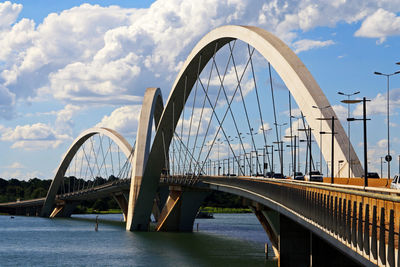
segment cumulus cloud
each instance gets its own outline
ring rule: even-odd
[[[382,115],[387,113],[387,97],[386,93],[378,93],[376,97],[374,97],[371,101],[367,103],[367,115]],[[389,95],[390,95],[389,104],[390,112],[392,115],[395,109],[400,107],[400,88],[396,89],[394,89],[390,90]],[[363,114],[363,108],[362,103],[357,105],[354,111],[354,115],[357,116],[362,116]]]
[[[366,20],[356,35],[380,38],[390,35],[396,34],[397,16],[385,10],[399,11],[395,0],[378,3],[372,0],[344,1],[283,1],[274,0],[267,3],[256,1],[225,0],[221,1],[210,0],[197,2],[174,0],[158,0],[146,9],[121,8],[117,6],[104,7],[86,4],[58,13],[49,14],[38,26],[30,19],[17,20],[22,4],[0,3],[0,84],[8,90],[2,89],[0,95],[1,99],[26,99],[34,101],[40,101],[56,99],[75,106],[79,103],[125,105],[139,103],[145,88],[149,86],[158,86],[168,91],[185,58],[198,40],[211,29],[226,24],[235,24],[256,25],[271,31],[295,48],[297,52],[334,44],[333,40],[319,41],[299,38],[299,30],[306,31],[321,26],[333,26],[339,22],[351,23]],[[382,17],[385,12],[390,13],[387,19],[394,18],[394,22],[378,33],[367,34],[365,28],[372,26],[372,21]],[[12,110],[15,102],[9,100],[8,110]],[[2,111],[0,116],[11,118],[10,114]]]
[[[54,148],[59,146],[63,142],[67,139],[70,139],[68,135],[62,134],[58,134],[53,128],[48,125],[41,123],[37,123],[32,125],[28,125],[18,126],[13,129],[9,128],[3,131],[0,140],[4,141],[13,142],[12,148],[21,148],[27,150],[41,150],[49,148]]]
[[[85,109],[80,106],[72,105],[71,104],[67,104],[63,109],[57,112],[57,117],[55,123],[55,128],[56,128],[58,132],[62,132],[66,133],[71,134],[72,128],[74,124],[72,117],[77,113],[83,109]]]
[[[333,105],[332,107],[334,110],[337,116],[342,123],[346,122],[347,121],[348,111],[347,107],[346,107],[342,105]]]
[[[1,84],[0,85],[0,117],[7,118],[11,118],[13,113],[15,101],[15,94],[9,91],[8,88],[7,88]]]
[[[335,42],[331,40],[322,41],[306,39],[302,39],[304,40],[300,40],[293,43],[293,45],[295,53],[299,53],[303,51],[305,51],[316,48],[329,46],[334,44]]]
[[[104,116],[100,122],[95,127],[104,127],[112,129],[116,131],[124,136],[131,136],[136,135],[138,122],[140,114],[141,108],[140,104],[133,106],[124,106],[116,109],[109,115]]]
[[[383,43],[387,36],[392,36],[400,34],[400,16],[397,16],[396,13],[390,12],[384,9],[379,8],[376,12],[367,17],[363,22],[360,28],[355,32],[355,36],[362,37],[379,38],[379,43]]]
[[[0,29],[6,28],[13,24],[16,20],[19,14],[22,9],[22,5],[20,4],[12,3],[9,1],[7,1],[3,3],[0,3]]]
[[[301,39],[301,33],[322,26],[332,27],[341,22],[349,23],[362,22],[361,28],[354,35],[379,39],[398,34],[398,18],[396,14],[400,9],[396,0],[380,3],[370,0],[345,1],[341,0],[329,1],[318,0],[284,1],[273,0],[268,2],[232,0],[207,0],[198,2],[177,0],[157,0],[147,9],[122,8],[117,6],[104,7],[86,4],[56,13],[49,14],[43,21],[37,24],[32,20],[24,18],[17,20],[23,5],[8,2],[0,3],[0,117],[10,119],[13,115],[17,101],[51,101],[56,100],[66,105],[63,109],[55,112],[56,118],[52,128],[49,124],[36,124],[20,126],[1,133],[1,140],[13,142],[13,147],[23,147],[30,148],[45,142],[45,147],[55,147],[68,138],[74,125],[74,117],[84,105],[86,109],[91,105],[124,105],[102,119],[98,126],[109,127],[126,134],[135,135],[139,110],[137,104],[141,103],[143,93],[146,87],[157,85],[168,92],[187,55],[201,37],[212,29],[225,24],[239,24],[259,26],[274,33],[299,52],[335,44],[334,40],[319,40]],[[232,70],[226,79],[234,84],[237,79]],[[246,92],[251,91],[251,83],[243,83]],[[27,129],[38,136],[29,139]],[[373,21],[380,22],[381,30],[373,26]],[[287,88],[276,83],[275,88]]]

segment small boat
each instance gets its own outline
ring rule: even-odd
[[[201,219],[212,219],[214,218],[213,213],[205,212],[201,211],[197,211],[199,212],[197,213],[196,218]]]

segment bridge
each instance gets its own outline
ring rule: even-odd
[[[199,41],[183,64],[165,105],[159,88],[148,88],[145,93],[137,128],[136,140],[131,143],[112,129],[102,128],[88,129],[75,139],[61,162],[45,198],[5,203],[0,203],[0,210],[14,214],[49,217],[70,216],[81,201],[111,196],[117,201],[124,215],[127,231],[148,231],[151,215],[157,222],[155,231],[192,231],[196,214],[204,198],[213,190],[225,192],[242,197],[244,203],[251,208],[266,232],[281,266],[336,265],[399,266],[400,191],[388,189],[389,179],[366,179],[369,186],[365,186],[361,177],[367,166],[363,167],[334,111],[321,89],[305,66],[290,48],[274,35],[259,28],[247,26],[224,26],[211,31]],[[285,171],[293,177],[303,168],[305,173],[318,169],[312,147],[313,141],[318,144],[320,155],[319,168],[322,172],[323,159],[331,175],[318,182],[270,178],[274,172],[282,176]],[[289,152],[289,169],[284,166],[285,146]],[[277,102],[277,95],[286,94],[287,103]],[[341,172],[348,174],[348,178],[339,178]],[[282,135],[282,128],[285,124],[289,127]],[[335,171],[335,162],[341,163]],[[283,124],[282,117],[289,121]],[[268,136],[273,131],[276,137]]]

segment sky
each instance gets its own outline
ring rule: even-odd
[[[391,73],[400,70],[400,65],[394,64],[400,61],[400,6],[397,0],[331,0],[246,1],[240,0],[216,0],[194,1],[173,0],[141,1],[49,1],[51,0],[0,2],[0,177],[24,179],[34,178],[51,179],[64,154],[75,138],[84,130],[96,126],[108,127],[117,130],[131,142],[135,134],[142,96],[146,87],[160,87],[166,100],[182,64],[193,47],[206,33],[219,26],[231,24],[258,26],[276,35],[292,48],[315,78],[344,124],[348,108],[339,102],[344,98],[336,93],[342,91],[348,93],[360,91],[359,97],[365,96],[372,101],[368,103],[368,116],[372,119],[368,123],[370,169],[380,172],[380,158],[387,154],[386,109],[386,78],[372,74],[376,72]],[[391,153],[394,158],[392,172],[398,173],[397,165],[400,153],[400,120],[399,116],[400,100],[400,74],[390,78],[390,109]],[[353,124],[352,141],[360,159],[363,153],[361,124]],[[362,116],[361,106],[354,106],[352,116]]]

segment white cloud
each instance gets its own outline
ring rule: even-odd
[[[140,104],[133,106],[124,106],[116,109],[108,116],[104,116],[101,121],[95,127],[104,127],[112,129],[116,131],[124,136],[131,136],[136,135],[138,122],[140,114],[141,108]]]
[[[32,178],[39,177],[43,177],[43,173],[39,171],[35,170],[31,170],[13,169],[7,169],[1,172],[0,173],[0,177],[10,179],[14,178],[20,180],[26,180],[26,181]]]
[[[12,148],[20,148],[26,150],[43,150],[49,148],[53,148],[57,147],[66,140],[70,139],[68,135],[62,134],[58,134],[53,128],[48,125],[41,123],[37,123],[32,125],[28,125],[18,126],[14,129],[7,128],[1,135],[0,140],[4,141],[13,142]]]
[[[1,84],[0,85],[0,117],[6,118],[10,118],[12,117],[15,101],[15,94],[9,91],[8,88],[7,88]]]
[[[281,1],[275,0],[265,3],[254,1],[225,0],[221,1],[210,0],[197,2],[176,0],[158,0],[146,9],[121,8],[116,6],[104,7],[86,4],[58,13],[49,14],[38,26],[32,20],[24,19],[16,21],[22,6],[8,2],[0,4],[0,47],[0,82],[7,90],[8,94],[1,93],[0,98],[11,98],[38,101],[56,99],[75,105],[80,103],[91,104],[105,103],[125,105],[139,102],[146,86],[159,86],[167,92],[184,60],[196,42],[206,33],[216,27],[226,24],[256,25],[271,31],[288,43],[293,45],[298,52],[333,44],[333,40],[320,41],[312,40],[299,40],[299,30],[306,31],[321,26],[333,26],[339,22],[354,23],[376,13],[378,7],[395,12],[400,9],[394,0],[379,4],[372,0],[346,1]],[[12,109],[16,102],[10,101],[7,111]],[[1,112],[0,116],[10,118],[10,113]],[[398,34],[387,30],[382,34]]]
[[[367,115],[382,115],[387,114],[387,97],[386,93],[378,93],[376,97],[375,97],[369,102],[367,102]],[[400,88],[396,89],[393,89],[389,91],[390,98],[389,101],[389,106],[390,112],[392,115],[396,108],[400,108]],[[356,107],[354,111],[354,116],[362,116],[363,114],[363,107],[362,103],[361,103],[356,106]]]
[[[22,5],[20,4],[12,3],[9,1],[7,1],[3,3],[0,3],[0,30],[8,27],[14,23],[22,9]]]
[[[63,109],[57,112],[57,117],[55,123],[55,128],[56,128],[58,132],[62,132],[67,133],[70,135],[72,134],[72,128],[74,124],[73,120],[72,119],[73,116],[80,111],[82,111],[83,107],[69,104],[67,104]]]
[[[331,40],[322,41],[306,39],[302,39],[304,40],[300,40],[293,43],[293,45],[295,53],[299,53],[303,51],[306,51],[312,49],[329,46],[335,44],[335,42]]]
[[[396,13],[390,12],[384,9],[379,8],[376,12],[366,18],[363,22],[360,28],[355,32],[355,36],[362,37],[379,38],[379,43],[383,43],[387,36],[392,36],[400,34],[400,16],[397,16]]]
[[[26,168],[24,165],[19,162],[15,162],[13,163],[11,165],[3,167],[5,168],[12,169],[22,169]]]
[[[333,105],[332,107],[334,110],[337,116],[342,123],[347,121],[348,111],[347,107],[346,107],[342,105]]]
[[[267,122],[265,124],[264,122],[262,126],[260,125],[258,130],[257,133],[259,134],[263,134],[263,129],[267,135],[271,129],[272,131],[272,129],[271,125]]]

